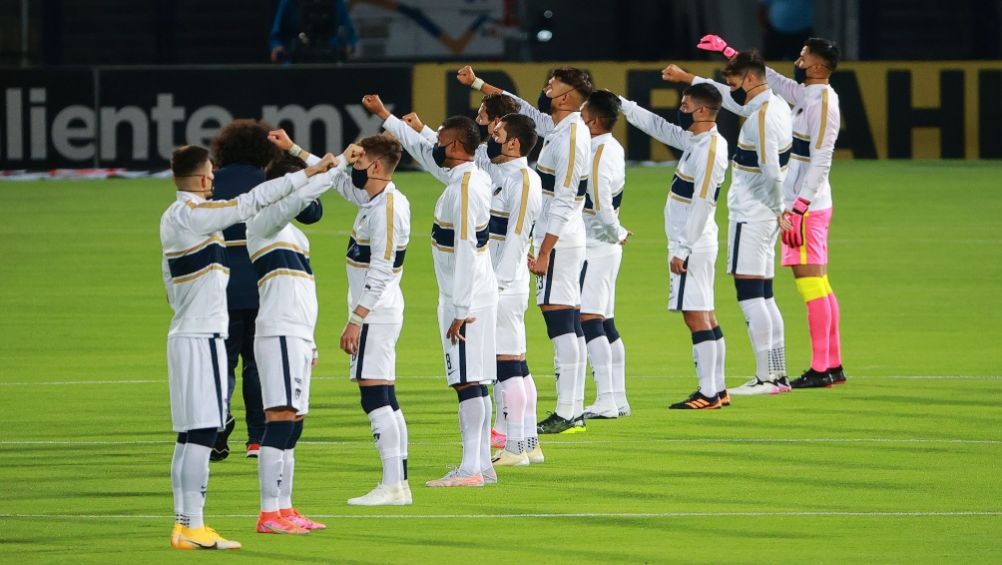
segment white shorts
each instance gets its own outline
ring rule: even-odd
[[[546,276],[537,276],[537,305],[555,305],[580,306],[580,275],[584,261],[585,251],[584,247],[552,249]]]
[[[715,249],[711,251],[693,251],[686,262],[686,273],[679,275],[670,273],[669,311],[714,311],[714,269],[717,253]]]
[[[728,247],[727,274],[747,275],[769,278],[775,278],[775,259],[776,247],[779,230],[778,222],[774,220],[768,221],[740,222],[730,221],[728,231]]]
[[[622,245],[615,244],[606,246],[587,248],[586,257],[581,274],[581,314],[596,314],[608,318],[614,318],[616,282],[622,258]]]
[[[464,325],[460,333],[466,338],[454,344],[445,336],[455,317],[452,305],[439,303],[438,311],[440,337],[443,346],[447,386],[469,383],[492,384],[496,379],[496,346],[495,339],[497,311],[497,306],[470,311],[468,318],[476,318],[474,323]]]
[[[395,349],[402,327],[402,323],[367,323],[362,325],[359,341],[358,353],[350,359],[350,381],[367,380],[382,380],[395,381],[395,368],[396,354]]]
[[[298,337],[286,336],[265,336],[254,338],[254,352],[261,383],[263,405],[264,409],[291,407],[295,409],[298,415],[306,415],[309,410],[309,399],[314,343]]]
[[[500,296],[497,312],[496,341],[495,355],[523,355],[526,351],[525,314],[528,304],[528,294],[510,294],[504,291]]]
[[[200,337],[174,336],[167,339],[167,361],[173,431],[178,432],[208,428],[223,429],[228,411],[227,400],[228,395],[227,368],[227,356],[224,340],[220,337]]]

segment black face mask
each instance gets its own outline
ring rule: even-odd
[[[550,114],[552,109],[552,99],[546,95],[546,91],[544,88],[541,92],[537,100],[537,109],[538,109],[545,114]]]
[[[687,130],[693,125],[694,121],[693,113],[687,113],[679,109],[678,111],[677,124],[682,128]]]
[[[745,104],[747,97],[747,92],[742,87],[738,87],[737,89],[730,92],[731,98],[738,104],[743,106]]]
[[[489,125],[482,125],[478,124],[480,140],[488,139],[489,133],[490,135],[489,129]]]
[[[446,149],[449,145],[436,145],[432,151],[432,155],[433,159],[437,166],[443,167],[446,160]]]
[[[351,180],[356,189],[364,189],[369,179],[368,172],[368,168],[372,165],[370,162],[370,166],[363,169],[352,168],[351,173]]]
[[[807,72],[805,68],[802,68],[794,64],[793,78],[797,83],[802,84],[806,81],[807,77]]]
[[[503,144],[496,141],[491,136],[487,141],[486,153],[489,159],[493,160],[497,157],[503,154]]]

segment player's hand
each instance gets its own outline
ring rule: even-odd
[[[313,348],[313,355],[311,361],[311,368],[315,368],[317,366],[319,358],[319,353],[317,348]]]
[[[671,63],[669,66],[662,70],[662,80],[670,82],[685,83],[691,83],[694,77],[694,75],[685,71],[679,66]]]
[[[455,319],[452,323],[446,334],[446,338],[449,339],[452,344],[456,344],[460,341],[465,341],[465,337],[461,334],[461,330],[464,325],[473,323],[477,320],[474,318],[468,318],[466,319]]]
[[[402,120],[415,131],[419,133],[423,130],[424,125],[416,112],[412,112],[407,114],[402,117]]]
[[[782,232],[781,236],[784,243],[789,247],[800,247],[804,244],[803,229],[804,214],[807,212],[810,202],[803,198],[797,197],[790,212],[784,213],[784,217],[788,223],[790,227]]]
[[[363,154],[364,156],[365,151],[362,147],[356,144],[352,143],[345,149],[344,154],[346,159],[349,164],[354,164]]]
[[[378,116],[383,119],[386,119],[390,114],[378,94],[371,94],[363,96],[362,101],[363,106],[371,113]]]
[[[332,153],[328,153],[316,164],[308,167],[304,170],[308,178],[320,173],[325,172],[338,165],[338,160]]]
[[[470,87],[477,78],[471,66],[467,65],[460,69],[457,73],[457,79],[462,85]]]
[[[788,216],[793,212],[789,210],[786,210],[776,217],[781,231],[792,229],[793,225]]]
[[[685,265],[685,260],[678,257],[672,257],[669,266],[671,273],[680,275],[687,272]]]
[[[293,147],[294,143],[284,129],[271,130],[267,135],[267,139],[273,144],[282,150],[287,152]]]
[[[549,266],[549,254],[542,254],[533,261],[530,261],[529,268],[530,272],[539,276],[545,276]]]
[[[729,59],[738,54],[738,51],[728,46],[727,42],[719,36],[711,34],[702,37],[697,46],[698,49],[711,52],[717,52],[722,54]]]
[[[626,230],[626,235],[619,243],[620,245],[625,246],[628,242],[629,238],[634,234],[631,230]]]
[[[353,356],[357,355],[361,328],[358,324],[347,323],[343,331],[340,340],[340,348],[346,353]]]

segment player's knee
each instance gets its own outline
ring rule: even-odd
[[[183,432],[177,435],[176,443],[181,444],[186,444],[188,440],[187,439],[187,433]]]
[[[518,377],[518,378],[522,377],[522,362],[510,360],[504,361],[496,361],[497,369],[497,377],[499,382],[504,382],[510,379]]]
[[[614,343],[616,341],[620,339],[620,335],[616,327],[614,318],[608,318],[603,321],[603,326],[606,334],[610,343]]]
[[[528,360],[524,360],[520,362],[521,364],[521,374],[524,378],[531,375],[527,361]]]
[[[574,313],[574,330],[577,337],[584,337],[584,334],[580,312],[575,310]]]
[[[300,438],[301,438],[304,426],[304,419],[300,419],[293,422],[293,427],[292,432],[289,438],[286,449],[294,449]]]
[[[583,329],[583,332],[586,342],[591,342],[592,340],[606,336],[605,328],[602,319],[592,319],[590,320],[583,320],[581,324]]]
[[[706,341],[712,341],[716,340],[715,332],[711,330],[699,330],[692,332],[692,341],[693,345],[697,345]]]
[[[384,406],[391,406],[389,387],[388,385],[378,385],[376,386],[370,386],[360,387],[360,400],[361,406],[365,412],[367,414]]]
[[[388,385],[388,395],[390,406],[395,411],[401,410],[395,393],[395,385]]]
[[[272,420],[265,423],[265,432],[261,443],[262,447],[269,447],[280,450],[287,449],[294,431],[296,422],[289,420]]]
[[[829,294],[824,280],[820,277],[812,277],[803,277],[795,279],[795,281],[798,291],[805,302],[810,302],[817,299],[825,297]]]
[[[482,397],[481,389],[480,385],[471,385],[460,388],[456,387],[457,396],[460,403],[469,400],[477,399]],[[487,390],[485,386],[483,390]]]
[[[215,428],[204,428],[200,429],[189,430],[185,433],[186,437],[186,443],[191,444],[199,445],[210,448],[214,447],[218,434],[218,430]]]
[[[774,298],[773,283],[773,279],[765,279],[763,285],[763,295],[766,300]]]
[[[734,281],[737,294],[737,300],[740,302],[747,300],[765,297],[765,290],[764,279],[743,279],[735,278]]]
[[[548,338],[553,339],[562,335],[576,333],[575,327],[575,323],[578,317],[577,312],[572,309],[558,310],[544,311],[543,316],[547,328]]]

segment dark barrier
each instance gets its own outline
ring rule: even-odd
[[[0,117],[0,169],[28,169],[114,167],[134,169],[161,169],[167,166],[170,153],[176,146],[188,143],[207,145],[222,125],[235,118],[262,118],[274,125],[286,128],[301,145],[313,152],[338,151],[355,138],[379,132],[381,122],[364,110],[360,101],[363,94],[380,91],[395,112],[410,112],[412,76],[411,66],[374,66],[354,67],[312,66],[291,68],[260,67],[246,68],[216,67],[185,68],[165,67],[133,68],[101,68],[82,70],[6,70],[0,73],[0,85],[5,107]]]

